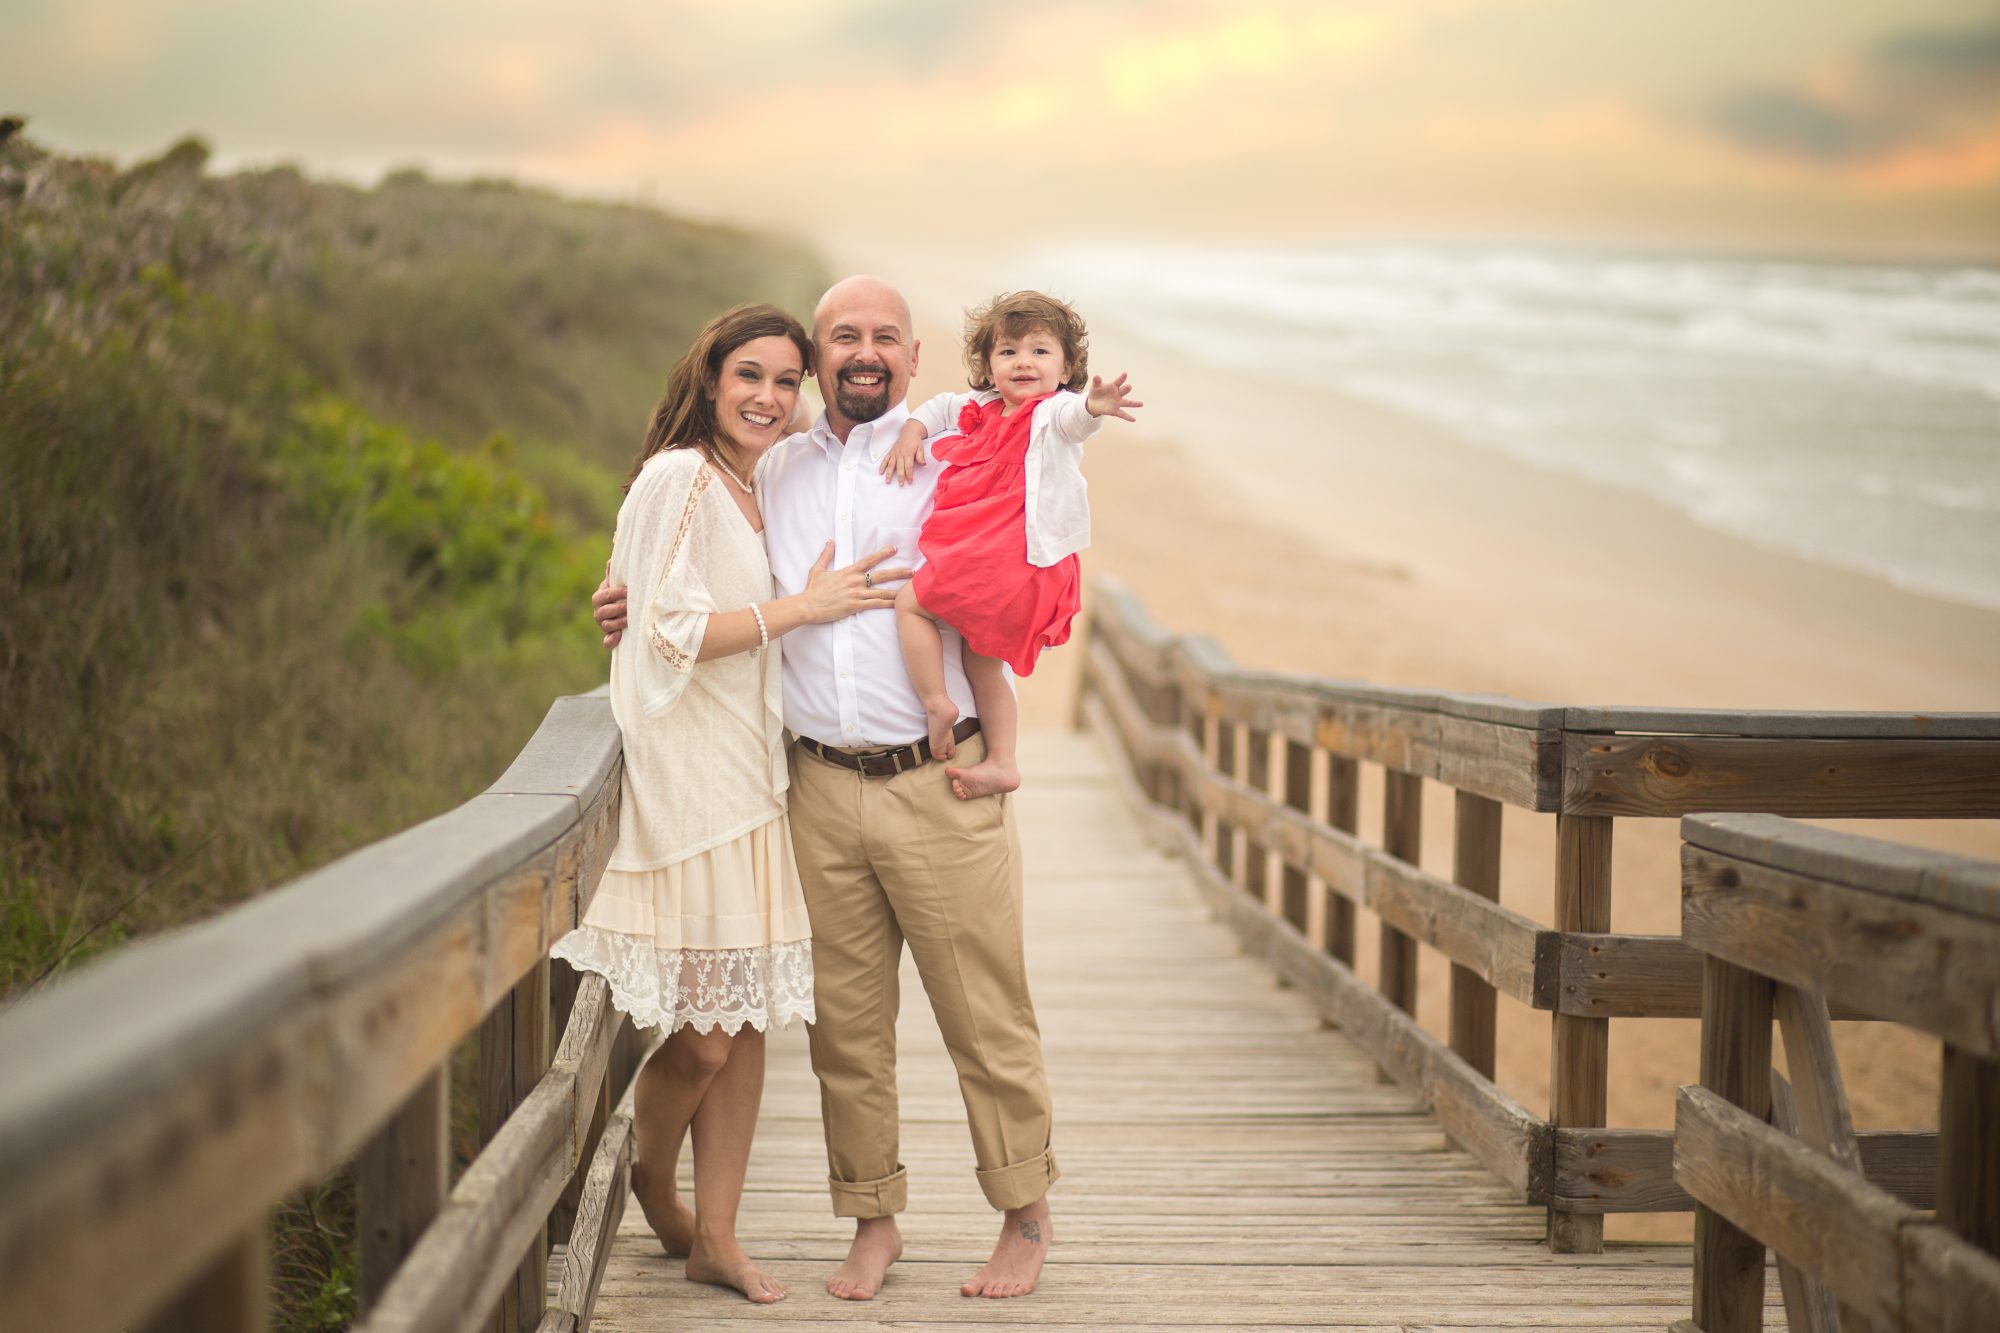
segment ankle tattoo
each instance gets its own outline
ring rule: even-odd
[[[1042,1240],[1042,1235],[1040,1222],[1032,1220],[1024,1220],[1017,1223],[1020,1237],[1031,1244],[1039,1244]]]

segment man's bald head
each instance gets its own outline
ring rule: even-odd
[[[817,341],[831,325],[831,320],[841,314],[864,310],[876,313],[895,312],[906,337],[912,336],[912,319],[908,302],[896,288],[885,280],[872,275],[858,274],[840,280],[827,289],[813,311],[813,334]]]
[[[813,324],[817,374],[828,411],[829,424],[843,440],[853,424],[875,420],[904,399],[918,362],[919,346],[913,335],[909,303],[893,285],[873,275],[854,275],[832,285],[814,308]]]

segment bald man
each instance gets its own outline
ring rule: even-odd
[[[826,1283],[842,1299],[869,1300],[903,1250],[897,1216],[906,1206],[895,1071],[900,959],[907,942],[957,1071],[982,1193],[1004,1217],[992,1259],[960,1288],[964,1295],[1003,1299],[1033,1292],[1053,1235],[1046,1192],[1059,1175],[1051,1147],[1051,1110],[1036,1018],[1024,976],[1020,851],[1008,796],[959,801],[928,747],[926,716],[904,667],[893,614],[862,614],[791,631],[782,652],[786,725],[798,740],[791,753],[790,824],[813,927],[817,1021],[810,1030],[811,1056],[821,1095],[834,1213],[857,1220],[851,1252]],[[829,539],[836,568],[891,546],[910,564],[941,468],[922,469],[914,486],[887,485],[877,469],[909,415],[905,399],[920,351],[905,298],[879,278],[856,276],[830,287],[814,312],[815,369],[827,407],[813,428],[773,445],[758,465],[757,482],[777,595],[798,593]],[[977,763],[985,753],[957,635],[945,632],[947,689],[960,712],[958,763]],[[624,588],[606,587],[594,599],[609,642],[624,628]]]

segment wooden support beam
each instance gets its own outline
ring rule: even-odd
[[[1489,900],[1498,902],[1501,839],[1502,805],[1489,798],[1459,790],[1455,795],[1453,882]],[[1495,1071],[1497,1015],[1497,997],[1494,987],[1471,970],[1455,962],[1451,968],[1450,1046],[1484,1077],[1493,1078]]]
[[[1939,1221],[1962,1237],[1992,1254],[2000,1254],[2000,1061],[1972,1055],[1948,1043],[1944,1047],[1941,1097],[1938,1208]]]
[[[449,1064],[441,1064],[415,1091],[363,1148],[357,1160],[357,1271],[361,1308],[364,1314],[381,1295],[421,1235],[442,1209],[448,1187],[450,1091]]]
[[[1611,914],[1612,820],[1604,818],[1558,814],[1557,819],[1557,857],[1553,923],[1557,931],[1609,931]],[[1556,1127],[1600,1127],[1605,1125],[1608,1105],[1609,1020],[1558,1013],[1552,1018],[1550,1120]],[[1600,1253],[1604,1244],[1602,1215],[1566,1212],[1552,1205],[1545,1221],[1549,1248],[1558,1253]]]
[[[1770,979],[1712,956],[1705,961],[1701,1053],[1701,1089],[1736,1108],[1760,1127],[1769,1116],[1773,985]],[[1763,1327],[1765,1244],[1715,1208],[1698,1187],[1700,1176],[1742,1170],[1740,1161],[1719,1147],[1705,1153],[1692,1147],[1686,1157],[1701,1167],[1695,1181],[1682,1174],[1683,1153],[1676,1145],[1676,1175],[1696,1198],[1694,1256],[1694,1318],[1706,1333],[1755,1333]],[[1683,1089],[1681,1107],[1687,1110],[1689,1089]],[[1677,1118],[1677,1135],[1684,1122]]]
[[[1421,858],[1422,779],[1415,774],[1388,768],[1385,772],[1383,820],[1384,853],[1416,867]],[[1389,1002],[1410,1015],[1415,1013],[1418,981],[1418,957],[1416,940],[1384,919],[1379,926],[1379,990]]]
[[[1359,766],[1355,760],[1328,753],[1325,804],[1322,817],[1326,824],[1351,836],[1359,833]],[[1328,893],[1326,904],[1326,951],[1351,969],[1356,963],[1356,923],[1354,902],[1344,896]]]
[[[143,1333],[264,1333],[268,1323],[269,1256],[266,1223],[260,1222],[210,1262],[182,1292],[143,1323]]]

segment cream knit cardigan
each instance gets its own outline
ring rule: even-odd
[[[610,578],[631,588],[632,619],[611,660],[610,699],[624,742],[623,800],[612,869],[651,871],[721,845],[785,813],[788,780],[783,741],[780,644],[697,663],[708,614],[739,610],[774,597],[773,582],[762,536],[753,530],[716,473],[693,448],[659,452],[646,462],[619,509]]]

